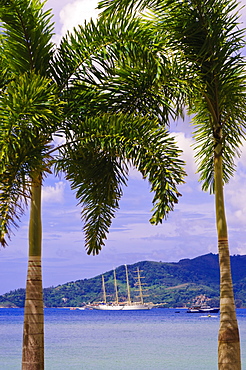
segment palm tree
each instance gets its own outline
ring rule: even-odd
[[[41,266],[42,258],[41,192],[45,176],[52,172],[64,171],[82,207],[82,216],[84,223],[85,243],[88,253],[99,254],[122,195],[122,187],[126,184],[130,165],[134,165],[149,182],[154,195],[152,223],[159,223],[172,210],[180,195],[176,186],[184,181],[183,162],[178,158],[179,152],[173,140],[159,123],[168,116],[169,101],[164,100],[162,88],[158,82],[158,71],[162,66],[162,60],[154,57],[144,49],[149,67],[154,70],[152,78],[147,85],[140,85],[144,98],[139,91],[134,110],[128,96],[137,76],[145,75],[140,65],[138,74],[135,59],[135,74],[132,84],[124,84],[120,92],[120,73],[126,74],[131,55],[126,51],[138,52],[139,39],[134,43],[131,36],[121,52],[113,39],[111,50],[105,26],[90,23],[64,38],[57,52],[51,41],[53,29],[50,20],[50,11],[44,12],[39,0],[11,0],[1,2],[0,15],[2,32],[0,42],[1,49],[0,86],[0,149],[0,242],[5,246],[13,228],[18,226],[18,222],[29,204],[30,210],[29,235],[29,258],[26,289],[22,369],[44,369],[43,307]],[[55,135],[64,136],[64,144],[56,146]],[[152,96],[155,92],[162,99],[159,108]],[[143,28],[140,36],[148,39],[149,31]],[[120,95],[125,97],[125,101],[119,104]],[[171,99],[170,92],[166,87],[167,98]],[[179,94],[174,98],[179,102]],[[125,37],[129,31],[125,28]],[[113,66],[119,73],[114,73]],[[170,64],[166,64],[170,71]]]
[[[231,273],[227,226],[224,201],[224,184],[228,182],[235,169],[234,158],[240,154],[240,146],[245,137],[246,117],[245,109],[246,95],[246,85],[245,62],[240,53],[241,48],[245,45],[243,39],[243,31],[238,28],[237,2],[233,0],[174,0],[155,1],[140,0],[136,2],[131,0],[106,0],[101,2],[101,7],[106,6],[105,14],[124,11],[128,12],[144,9],[147,5],[156,13],[155,24],[157,31],[170,38],[170,44],[184,59],[187,76],[190,113],[194,115],[195,133],[197,156],[203,189],[208,190],[215,194],[216,221],[217,228],[220,269],[220,325],[218,343],[218,359],[219,369],[233,369],[237,370],[241,368],[239,334],[235,308]]]
[[[167,2],[170,11],[167,22],[171,28],[172,38],[176,46],[182,50],[184,57],[192,66],[192,75],[197,76],[194,80],[194,96],[191,102],[190,112],[195,115],[193,121],[196,127],[195,132],[197,158],[199,166],[200,179],[203,183],[203,190],[209,190],[215,194],[216,224],[217,228],[220,269],[220,324],[218,342],[218,361],[219,369],[241,369],[239,332],[235,308],[230,262],[228,235],[224,199],[224,184],[228,182],[235,169],[234,158],[241,153],[239,148],[245,138],[246,118],[245,110],[246,94],[246,83],[245,62],[240,53],[243,44],[243,31],[238,29],[238,17],[236,10],[238,5],[234,0],[214,1],[188,1],[181,5]]]
[[[15,227],[28,202],[30,202],[29,247],[29,255],[25,307],[23,342],[23,369],[42,369],[44,365],[43,312],[41,265],[41,242],[42,238],[41,223],[41,187],[44,174],[50,172],[51,160],[49,156],[51,136],[60,120],[61,108],[57,87],[50,77],[50,61],[53,53],[51,40],[52,28],[49,22],[49,13],[42,13],[42,8],[40,3],[36,1],[10,1],[1,3],[0,14],[2,24],[1,54],[2,64],[2,80],[0,104],[0,117],[1,123],[0,130],[1,160],[0,201],[0,238],[2,246],[6,244],[5,235],[9,236],[10,230]]]

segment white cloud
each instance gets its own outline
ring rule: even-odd
[[[63,202],[64,196],[65,182],[60,181],[60,182],[55,183],[55,186],[44,186],[42,190],[42,198],[44,202],[51,203],[59,203]]]
[[[231,224],[237,227],[240,225],[246,225],[246,195],[245,191],[246,185],[246,179],[245,174],[236,174],[234,178],[233,178],[228,186],[226,186],[226,192],[225,190],[227,209],[228,219]]]
[[[71,2],[65,5],[62,9],[59,14],[60,16],[60,22],[62,23],[62,27],[61,31],[62,37],[67,31],[67,30],[71,31],[73,28],[80,24],[84,24],[84,20],[88,21],[92,18],[94,19],[98,16],[99,12],[99,10],[95,9],[97,6],[97,0],[76,0],[78,1]]]
[[[198,179],[198,175],[196,174],[197,168],[194,157],[194,151],[192,147],[194,140],[190,137],[186,136],[183,132],[177,132],[172,134],[175,138],[177,142],[178,146],[183,152],[181,156],[181,158],[185,161],[186,165],[185,167],[188,177],[193,180],[197,180]]]
[[[131,179],[142,180],[143,180],[143,176],[142,175],[135,167],[131,166],[129,170],[129,176]]]

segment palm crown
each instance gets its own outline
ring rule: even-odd
[[[183,182],[184,173],[178,151],[173,140],[162,126],[167,120],[168,114],[176,114],[170,103],[172,97],[178,101],[179,95],[172,84],[163,84],[165,67],[169,72],[171,68],[170,61],[164,58],[164,54],[159,55],[152,39],[153,34],[144,26],[140,26],[139,20],[127,19],[123,28],[111,23],[111,34],[106,33],[108,26],[104,23],[95,24],[91,22],[67,35],[62,41],[58,51],[54,54],[54,46],[51,41],[52,27],[49,22],[50,12],[42,13],[39,1],[28,2],[22,0],[7,2],[0,8],[4,29],[2,40],[2,57],[3,61],[2,76],[4,80],[1,97],[1,193],[1,243],[6,245],[5,234],[10,235],[11,227],[16,226],[28,200],[31,196],[30,183],[39,173],[43,177],[55,167],[55,172],[64,171],[82,207],[87,252],[98,253],[105,238],[122,194],[122,186],[126,184],[129,164],[133,164],[152,185],[154,210],[151,222],[158,223],[171,210],[179,195],[176,185]],[[55,151],[53,138],[55,134],[63,135],[66,142]],[[142,47],[139,40],[146,39],[146,44]],[[139,29],[138,35],[132,38],[135,29]],[[123,42],[118,45],[120,31]]]

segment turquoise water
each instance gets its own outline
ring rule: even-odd
[[[118,312],[96,311],[85,311],[61,309],[45,309],[45,370],[59,370],[63,369],[80,370],[155,370],[163,369],[170,370],[209,370],[217,369],[217,336],[219,324],[219,314],[209,317],[198,314],[187,314],[183,309],[178,313],[172,309],[153,309],[149,311],[122,311]],[[0,309],[0,370],[13,370],[21,368],[21,356],[23,309]],[[246,310],[242,309],[238,311],[238,320],[240,329],[243,364],[246,366],[246,323]]]

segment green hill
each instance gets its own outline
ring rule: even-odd
[[[219,274],[218,255],[210,253],[193,259],[183,259],[176,263],[171,263],[144,261],[128,266],[129,277],[132,299],[137,298],[138,293],[136,283],[136,268],[140,267],[144,292],[147,296],[144,301],[151,301],[155,303],[165,303],[165,307],[177,307],[186,306],[190,304],[194,298],[200,295],[206,295],[210,300],[210,304],[217,306],[219,303]],[[54,287],[44,288],[44,301],[46,307],[67,307],[80,306],[86,303],[98,301],[102,300],[102,284],[101,275],[88,279],[79,280]],[[246,307],[246,255],[242,256],[241,255],[231,256],[231,263],[236,303],[237,307]],[[9,307],[24,307],[25,289],[18,289],[0,296],[0,306]],[[116,269],[117,280],[120,300],[124,301],[126,298],[126,285],[125,266],[123,265]],[[107,271],[104,275],[108,301],[114,300],[114,290],[113,271]]]

